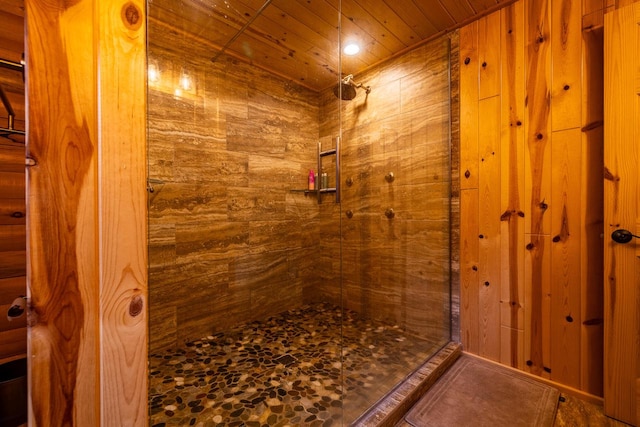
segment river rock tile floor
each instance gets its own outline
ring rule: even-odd
[[[149,387],[150,422],[151,426],[246,427],[303,426],[320,427],[348,425],[421,363],[438,350],[442,344],[420,340],[405,335],[400,328],[362,319],[355,313],[329,305],[315,305],[287,311],[264,321],[257,321],[186,344],[185,348],[149,355],[150,380]],[[344,346],[341,353],[341,330]]]

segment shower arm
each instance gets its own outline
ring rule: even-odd
[[[353,76],[351,73],[342,79],[342,83],[345,84],[350,84],[354,86],[352,87],[359,88],[364,88],[367,95],[368,94],[369,94],[371,90],[371,86],[365,86],[361,83],[357,83],[353,80]]]

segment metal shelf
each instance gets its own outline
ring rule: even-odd
[[[335,199],[336,203],[340,203],[340,158],[339,154],[340,138],[336,136],[335,143],[335,148],[323,151],[321,142],[318,142],[318,160],[317,158],[318,181],[321,182],[322,160],[323,157],[334,155],[336,156],[335,162],[336,178],[336,187],[331,188],[321,188],[317,190],[318,204],[322,203],[322,194],[335,193]]]

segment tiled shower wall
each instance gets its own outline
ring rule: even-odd
[[[304,88],[223,56],[213,65],[210,60],[212,49],[187,35],[158,28],[152,19],[149,26],[149,64],[160,71],[160,79],[149,84],[149,174],[153,191],[149,194],[150,324],[151,352],[176,345],[243,322],[263,318],[307,303],[322,302],[342,303],[363,315],[398,325],[419,336],[448,341],[450,318],[456,331],[457,308],[450,313],[449,268],[450,244],[457,245],[457,179],[452,179],[452,161],[456,162],[457,114],[453,114],[453,145],[449,145],[449,111],[457,111],[457,80],[454,76],[449,100],[449,37],[453,55],[457,55],[457,34],[437,39],[356,78],[373,88],[365,103],[363,90],[355,100],[338,102],[330,89],[319,95]],[[325,195],[320,206],[314,197],[290,191],[305,188],[308,169],[316,169],[317,140],[329,149],[339,132],[338,104],[343,108],[342,204],[336,204],[332,195]],[[193,76],[193,87],[177,96],[175,90],[183,71]],[[455,287],[457,269],[456,250],[451,252]],[[395,216],[391,221],[384,216],[385,209],[393,207]],[[383,177],[393,171],[396,179],[390,184]],[[344,294],[339,285],[342,266]],[[346,178],[353,178],[352,187],[345,186]],[[453,196],[451,221],[448,199]],[[347,209],[355,213],[350,220],[345,216]]]
[[[149,175],[153,192],[149,192],[150,351],[175,346],[246,321],[261,318],[303,305],[303,288],[316,286],[315,255],[318,251],[317,200],[289,190],[306,188],[309,168],[315,168],[318,133],[319,96],[309,90],[223,56],[214,65],[210,60],[213,49],[186,35],[161,28],[151,19],[149,27],[149,64],[160,72],[158,80],[149,84]],[[188,72],[193,86],[177,96],[175,92],[182,74]]]
[[[459,224],[457,171],[458,123],[457,65],[449,70],[449,42],[454,65],[457,61],[458,45],[457,32],[422,46],[356,77],[358,82],[371,87],[370,95],[361,89],[354,100],[342,102],[342,192],[341,209],[329,202],[321,204],[321,259],[319,273],[323,279],[315,290],[316,298],[328,297],[365,316],[396,325],[417,336],[447,342],[450,337],[450,319],[456,336],[457,324],[457,297],[454,301],[454,312],[450,314],[450,285],[457,296],[457,251],[450,252],[450,247],[457,245]],[[323,96],[320,118],[320,137],[329,144],[338,132],[338,112],[332,91],[327,91]],[[334,284],[339,283],[340,265],[335,262],[342,256],[343,293]],[[330,226],[341,222],[342,235]],[[393,208],[394,216],[390,220],[384,213]],[[385,178],[390,172],[395,176],[391,183]],[[450,284],[449,270],[453,276]],[[449,90],[450,72],[452,84]]]

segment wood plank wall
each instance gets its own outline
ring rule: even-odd
[[[338,108],[341,108],[343,136],[341,151],[341,173],[342,199],[339,208],[328,195],[321,206],[321,268],[319,272],[323,279],[315,291],[366,317],[396,325],[417,336],[440,342],[450,339],[450,253],[451,235],[450,202],[452,193],[456,191],[451,182],[450,110],[457,99],[457,84],[449,96],[449,37],[442,37],[356,77],[356,82],[372,87],[369,95],[360,89],[355,99],[337,103],[331,89],[322,95],[320,138],[328,144],[338,132]],[[451,36],[452,56],[457,58],[457,32]],[[395,215],[391,220],[385,216],[385,210],[392,208]],[[391,171],[395,179],[389,183],[385,177]],[[342,271],[339,261],[342,255]]]
[[[602,192],[603,137],[602,132],[602,14],[609,3],[600,1],[573,2],[568,0],[521,0],[460,30],[461,152],[461,338],[467,351],[540,376],[592,395],[602,396],[603,319],[602,256],[603,209]]]
[[[29,325],[29,426],[147,426],[147,322],[146,197],[144,185],[146,172],[145,9],[143,2],[127,0],[83,0],[72,3],[26,0],[28,132],[27,156],[32,163],[27,172],[28,194],[27,236],[30,320]]]
[[[215,64],[210,61],[217,48],[188,32],[189,28],[173,28],[156,19],[152,4],[149,34],[149,60],[159,71],[160,79],[149,86],[149,175],[154,192],[149,194],[150,306],[150,352],[183,345],[185,341],[193,340],[236,325],[267,317],[305,304],[305,289],[316,287],[319,233],[317,220],[318,206],[316,196],[290,190],[306,190],[309,170],[316,169],[318,130],[318,97],[315,92],[223,55]],[[194,86],[177,96],[174,92],[182,69],[190,73]]]
[[[26,315],[9,321],[5,315],[15,299],[20,296],[26,296],[26,256],[25,155],[24,136],[13,135],[8,137],[0,136],[0,364],[19,358],[26,357],[27,342],[26,331]],[[24,48],[24,26],[21,19],[21,11],[17,6],[4,13],[0,13],[0,57],[12,61],[19,62]],[[14,128],[25,131],[25,88],[21,72],[0,68],[0,85],[4,91],[16,115]],[[8,128],[8,116],[4,106],[0,105],[0,127]]]

